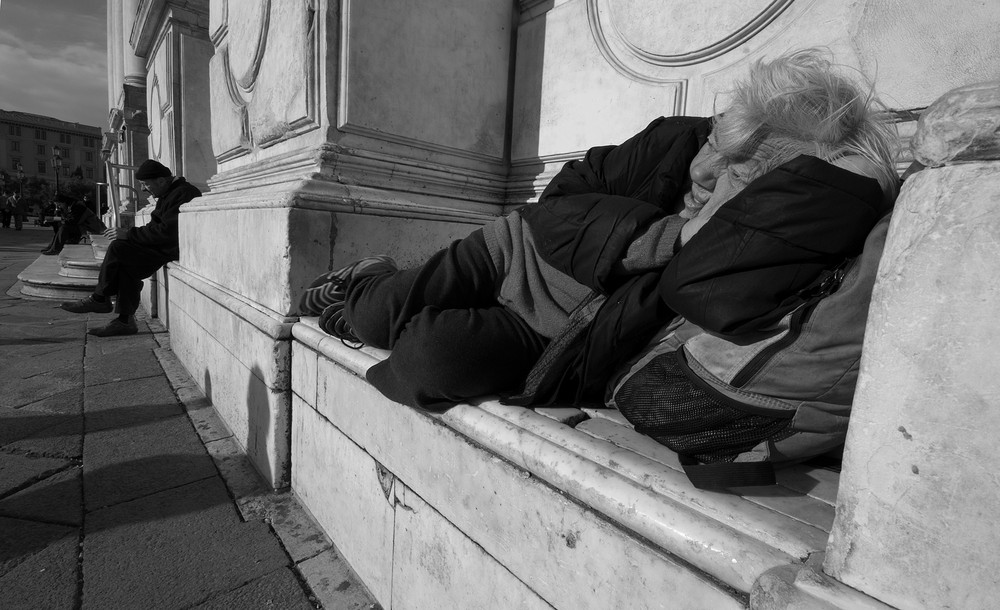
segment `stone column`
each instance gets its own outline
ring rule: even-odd
[[[502,212],[504,202],[513,4],[484,0],[346,0],[341,2],[254,0],[211,0],[208,33],[215,48],[209,66],[211,85],[211,138],[218,171],[209,181],[210,193],[185,205],[180,216],[181,259],[170,271],[171,346],[221,414],[260,471],[275,487],[288,484],[291,405],[290,334],[300,293],[315,275],[360,256],[384,251],[404,264],[416,261]]]
[[[863,358],[841,477],[836,519],[824,566],[828,575],[897,608],[994,608],[1000,595],[1000,531],[995,522],[1000,499],[1000,478],[995,471],[1000,451],[996,441],[1000,418],[1000,81],[953,90],[934,103],[921,118],[913,144],[915,158],[928,167],[907,180],[896,206],[871,305]]]

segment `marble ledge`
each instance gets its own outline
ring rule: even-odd
[[[479,225],[497,218],[506,208],[498,204],[446,198],[349,184],[319,177],[299,178],[291,182],[246,184],[239,190],[211,191],[183,206],[182,213],[191,213],[256,209],[299,209],[450,222]]]
[[[791,486],[779,486],[757,496],[709,492],[695,489],[684,475],[673,452],[617,421],[617,415],[569,408],[530,409],[513,407],[489,398],[457,406],[444,413],[429,416],[581,502],[623,527],[741,591],[749,591],[758,576],[780,565],[800,565],[811,556],[824,551],[834,516],[835,483],[832,489],[805,467],[791,477]],[[368,368],[388,356],[388,352],[370,348],[352,349],[319,330],[315,318],[305,318],[291,329],[293,338],[350,373],[363,378]],[[825,492],[809,494],[816,487],[825,488]]]
[[[172,263],[169,268],[170,277],[192,288],[237,316],[274,340],[288,340],[291,336],[291,328],[298,318],[292,316],[285,316],[265,308],[222,286],[194,274],[177,263]]]

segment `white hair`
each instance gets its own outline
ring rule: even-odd
[[[715,119],[715,147],[728,161],[753,165],[752,179],[802,154],[811,155],[835,164],[848,157],[855,161],[846,165],[853,167],[863,166],[878,182],[889,201],[894,198],[898,190],[898,178],[894,165],[899,146],[894,124],[868,84],[863,87],[839,72],[828,58],[829,53],[818,49],[806,49],[766,62],[759,60],[751,66],[749,76],[734,87],[731,106]]]

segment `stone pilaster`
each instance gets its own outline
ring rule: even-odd
[[[872,301],[862,363],[840,483],[836,520],[825,561],[825,572],[853,587],[898,608],[983,608],[995,606],[1000,589],[999,531],[995,525],[995,511],[1000,502],[1000,488],[994,468],[998,455],[995,430],[1000,426],[1000,366],[996,348],[1000,343],[1000,160],[1000,81],[953,90],[934,103],[921,118],[914,141],[914,157],[929,167],[911,177],[905,184],[895,209]]]

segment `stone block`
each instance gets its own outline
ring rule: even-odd
[[[929,106],[920,116],[918,127],[911,144],[916,160],[926,166],[935,167],[954,162],[1000,159],[1000,80],[961,87],[950,91]]]
[[[402,482],[536,593],[556,607],[635,607],[635,603],[655,605],[664,599],[677,600],[681,607],[741,608],[743,602],[726,587],[717,586],[700,571],[675,561],[657,548],[633,536],[594,511],[502,459],[473,442],[427,414],[388,401],[362,379],[329,360],[321,359],[318,372],[319,381],[317,409],[333,426],[371,456],[398,482]],[[721,539],[710,544],[717,554],[723,548]],[[753,569],[734,559],[736,571]],[[341,545],[337,535],[327,530],[335,544]],[[342,548],[354,566],[353,557]],[[297,465],[306,461],[296,457]]]
[[[317,356],[316,352],[303,346],[301,343],[292,341],[292,348],[291,385],[294,391],[308,405],[316,405],[316,384]]]
[[[173,289],[171,345],[173,350],[245,451],[269,484],[277,488],[288,485],[290,396],[288,374],[290,344],[281,338],[283,323],[205,284],[181,275],[178,269]],[[203,289],[213,291],[210,296]],[[225,304],[209,297],[214,296]]]
[[[323,608],[343,610],[376,610],[380,607],[344,559],[334,549],[330,548],[298,564],[298,570]]]
[[[1000,491],[990,467],[997,457],[994,430],[1000,423],[1000,370],[995,352],[1000,341],[1000,322],[996,316],[1000,299],[1000,247],[1000,162],[977,162],[924,170],[908,179],[897,202],[872,299],[859,378],[840,481],[836,520],[825,563],[826,571],[847,584],[898,608],[991,607],[1000,593],[1000,563],[994,550],[1000,545],[1000,530],[996,529],[991,508],[1000,503]]]
[[[395,510],[394,501],[380,479],[380,467],[370,456],[297,396],[294,400],[293,457],[292,485],[301,501],[337,546],[340,552],[374,596],[386,607],[391,607],[393,544]]]
[[[414,491],[399,483],[394,489],[398,506],[393,551],[393,573],[392,610],[435,608],[469,608],[503,610],[513,608],[528,610],[544,610],[551,606],[419,497]]]

